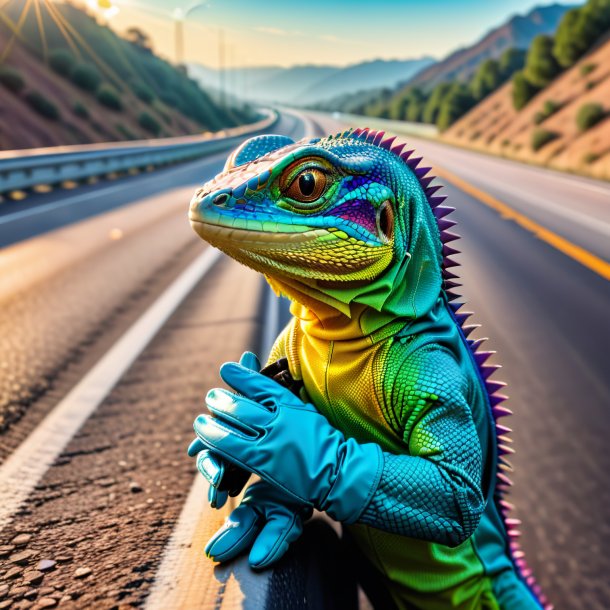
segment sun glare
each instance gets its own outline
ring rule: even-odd
[[[91,9],[97,13],[101,14],[104,18],[109,19],[113,17],[118,13],[120,9],[110,0],[87,0],[86,5]]]

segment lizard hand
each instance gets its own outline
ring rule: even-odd
[[[247,489],[239,506],[231,512],[222,528],[210,539],[205,549],[206,555],[215,561],[224,562],[232,559],[250,548],[249,563],[254,568],[261,569],[267,567],[281,558],[292,543],[302,534],[303,522],[311,516],[311,509],[295,502],[279,490],[265,482],[261,481],[252,485]]]
[[[273,380],[236,363],[227,363],[221,367],[221,378],[239,393],[217,388],[207,393],[206,402],[211,414],[198,416],[193,427],[203,446],[234,464],[258,475],[281,490],[295,501],[327,512],[335,519],[349,523],[356,521],[369,501],[378,484],[383,464],[381,448],[375,444],[359,444],[353,439],[347,439],[320,414],[312,404],[303,402],[291,392]]]

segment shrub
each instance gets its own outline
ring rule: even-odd
[[[80,63],[75,66],[71,73],[71,79],[77,86],[87,91],[95,92],[101,82],[102,78],[98,70],[94,65],[87,63]]]
[[[583,157],[583,161],[585,164],[589,164],[593,163],[599,159],[601,154],[597,153],[589,152],[590,153],[586,153]]]
[[[531,144],[532,150],[538,151],[544,146],[550,142],[558,137],[558,133],[543,129],[537,129],[532,133]]]
[[[605,114],[604,108],[600,104],[594,103],[586,103],[578,111],[576,118],[577,126],[581,132],[588,130],[604,118]]]
[[[508,139],[504,139],[502,142],[502,147],[505,147],[510,145],[510,140]]]
[[[58,120],[60,117],[60,112],[56,105],[40,92],[36,91],[30,91],[24,96],[29,105],[38,113],[46,118],[53,120]]]
[[[104,83],[97,89],[96,96],[97,100],[103,105],[115,111],[122,111],[123,105],[118,91],[110,85]]]
[[[595,81],[588,81],[585,86],[585,90],[589,91],[590,90],[594,88],[597,84],[597,82]]]
[[[559,103],[552,100],[548,100],[543,104],[543,109],[535,114],[534,119],[535,124],[539,124],[541,123],[556,112],[563,106]]]
[[[592,63],[586,63],[588,64],[583,64],[580,68],[580,75],[584,77],[588,75],[593,72],[596,68],[598,64]]]
[[[14,93],[19,93],[23,89],[25,82],[20,72],[16,69],[9,66],[0,66],[0,82],[7,88]]]
[[[128,128],[124,125],[119,123],[116,126],[117,131],[123,135],[126,139],[131,140],[136,140],[137,136]]]
[[[49,65],[55,72],[63,76],[68,77],[71,75],[76,63],[76,59],[73,54],[66,49],[54,49],[49,54]]]
[[[89,118],[90,114],[87,108],[84,104],[79,101],[74,102],[73,110],[74,114],[79,117],[85,119]]]
[[[146,85],[140,81],[134,81],[131,85],[133,91],[137,98],[145,103],[150,104],[154,101],[155,95],[153,91]]]
[[[538,91],[538,88],[533,85],[526,77],[523,71],[518,71],[513,78],[513,88],[512,93],[513,101],[513,105],[516,110],[522,109]]]
[[[161,125],[159,123],[152,115],[147,112],[142,112],[138,118],[138,122],[141,127],[154,135],[158,135],[161,129]]]

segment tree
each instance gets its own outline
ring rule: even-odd
[[[502,81],[502,76],[499,63],[493,59],[487,59],[480,65],[471,82],[470,86],[472,94],[477,101],[482,99],[498,88]]]
[[[513,101],[513,105],[516,110],[521,110],[530,100],[540,90],[532,84],[526,77],[523,71],[518,71],[513,77],[513,88],[512,93]]]
[[[539,88],[543,88],[547,85],[561,72],[561,68],[553,54],[554,41],[552,37],[544,35],[538,35],[534,39],[527,55],[524,72],[525,76],[529,82]]]
[[[553,52],[560,65],[565,68],[569,67],[575,63],[583,54],[587,52],[596,41],[610,26],[610,0],[590,0],[585,5],[579,8],[572,9],[565,14],[561,21],[556,34]]]
[[[422,121],[426,123],[435,124],[438,118],[438,114],[443,100],[451,89],[452,85],[451,83],[444,82],[438,84],[434,89],[427,101],[422,114]]]
[[[437,121],[437,125],[441,131],[445,130],[468,111],[474,105],[475,101],[466,85],[460,83],[454,83],[441,104]]]
[[[518,70],[522,69],[525,63],[526,51],[522,49],[511,48],[504,51],[499,60],[499,66],[503,81],[509,78]]]
[[[417,122],[421,121],[424,108],[425,107],[426,97],[422,90],[416,87],[410,90],[408,94],[408,101],[406,117],[406,121]]]
[[[149,35],[141,29],[134,26],[127,29],[125,36],[126,40],[139,49],[152,54],[152,43]]]

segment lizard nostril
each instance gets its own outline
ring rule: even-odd
[[[229,198],[229,194],[225,192],[226,193],[221,193],[216,196],[212,201],[214,205],[222,205],[227,202]]]

